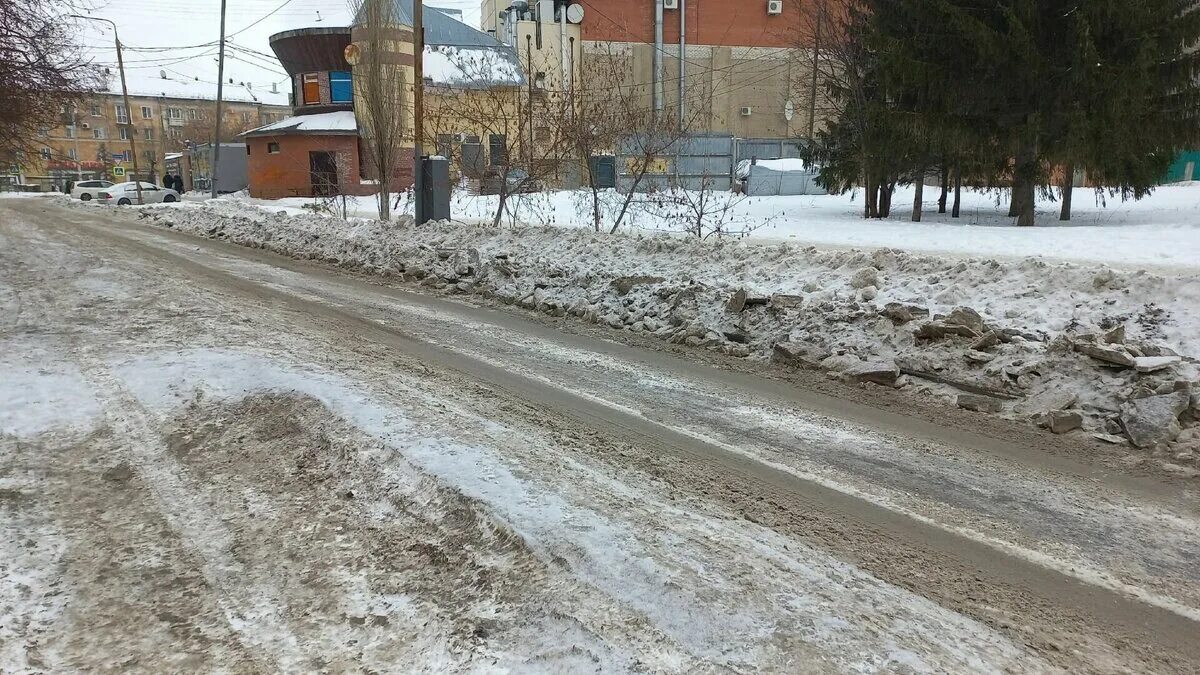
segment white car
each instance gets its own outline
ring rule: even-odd
[[[100,191],[95,198],[105,204],[128,205],[139,203],[137,189],[133,181],[113,185]],[[160,187],[149,182],[140,182],[143,204],[179,202],[179,193],[172,189]]]
[[[89,201],[97,197],[98,193],[103,189],[112,186],[112,182],[105,180],[87,180],[75,183],[71,190],[71,197],[85,201]]]

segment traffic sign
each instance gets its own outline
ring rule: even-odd
[[[124,167],[117,166],[112,168],[112,175],[115,177],[123,177],[126,175],[126,171]]]

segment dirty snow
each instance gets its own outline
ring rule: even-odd
[[[1200,353],[1200,274],[1135,271],[1041,259],[951,258],[918,254],[895,249],[847,250],[658,235],[608,236],[576,228],[530,227],[495,229],[478,225],[432,224],[423,227],[362,221],[347,222],[315,215],[282,215],[264,210],[254,213],[220,200],[175,216],[163,209],[152,211],[151,221],[190,232],[376,272],[398,275],[446,290],[485,293],[503,301],[554,314],[572,314],[597,323],[755,358],[771,358],[779,341],[800,345],[828,370],[843,371],[858,363],[898,360],[906,367],[980,385],[1013,398],[1039,400],[1053,392],[1072,392],[1089,431],[1112,433],[1121,404],[1145,388],[1198,377],[1195,361],[1186,359],[1149,378],[1130,370],[1111,370],[1071,349],[1072,342],[1123,325],[1131,344],[1148,353],[1167,348],[1190,358]],[[881,316],[889,302],[922,308],[936,317],[963,306],[977,310],[988,329],[1008,332],[1002,343],[966,353],[973,340],[917,340],[913,331],[927,320],[895,321]],[[769,302],[731,313],[725,304],[738,289]],[[1004,414],[1026,417],[1046,410],[1023,411],[1016,403],[1004,403]],[[907,383],[934,394],[951,395],[953,391],[939,385]],[[617,289],[621,277],[630,280],[626,294]]]
[[[188,350],[122,360],[115,369],[141,403],[163,414],[194,399],[234,399],[269,390],[315,397],[335,413],[396,449],[408,460],[453,489],[485,504],[536,549],[548,556],[564,556],[576,577],[642,614],[693,658],[733,667],[783,663],[797,656],[796,648],[815,649],[807,656],[855,673],[886,670],[902,664],[917,673],[945,670],[985,671],[1002,662],[1030,664],[1022,651],[984,626],[874,578],[812,548],[740,521],[731,527],[688,508],[680,508],[569,460],[560,484],[550,489],[532,477],[542,474],[484,446],[431,435],[425,425],[414,425],[402,411],[339,377],[252,354],[225,350]],[[567,484],[588,485],[609,495],[606,513],[597,510],[600,504],[563,491]],[[654,504],[653,515],[643,514],[636,523],[624,521],[626,509]],[[753,579],[754,592],[747,594],[746,579]],[[434,398],[429,404],[448,405]]]

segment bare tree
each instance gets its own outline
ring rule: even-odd
[[[377,202],[379,220],[389,220],[391,215],[391,184],[406,158],[402,150],[406,140],[411,143],[413,139],[409,92],[421,83],[409,82],[402,65],[403,58],[397,44],[406,40],[400,27],[402,23],[395,0],[351,0],[350,5],[355,17],[355,24],[352,30],[352,41],[357,50],[355,86],[356,90],[356,112],[362,131],[361,137],[368,168],[378,182]]]
[[[47,0],[0,0],[0,155],[14,157],[30,148],[30,139],[35,139],[38,126],[58,126],[63,110],[75,104],[90,90],[100,85],[100,73],[85,57],[80,48],[78,26],[66,16],[79,9],[70,2],[51,2]]]
[[[512,64],[493,50],[446,47],[442,55],[451,66],[443,74],[443,80],[427,86],[424,127],[426,139],[435,139],[439,153],[448,156],[467,178],[479,181],[483,193],[498,195],[498,201],[492,219],[493,226],[499,226],[506,214],[515,219],[516,215],[510,203],[514,197],[542,190],[548,183],[561,177],[567,155],[564,135],[555,122],[564,103],[562,92],[548,90],[537,80],[523,82],[512,71]],[[521,57],[523,69],[528,73],[548,72],[549,66],[538,62],[531,48]]]

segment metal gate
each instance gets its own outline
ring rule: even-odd
[[[646,135],[634,135],[623,138],[618,144],[617,163],[618,178],[617,187],[623,193],[635,188],[640,192],[664,190],[676,185],[691,190],[728,190],[732,187],[734,139],[729,135],[706,134],[693,134],[678,140],[668,141]]]

